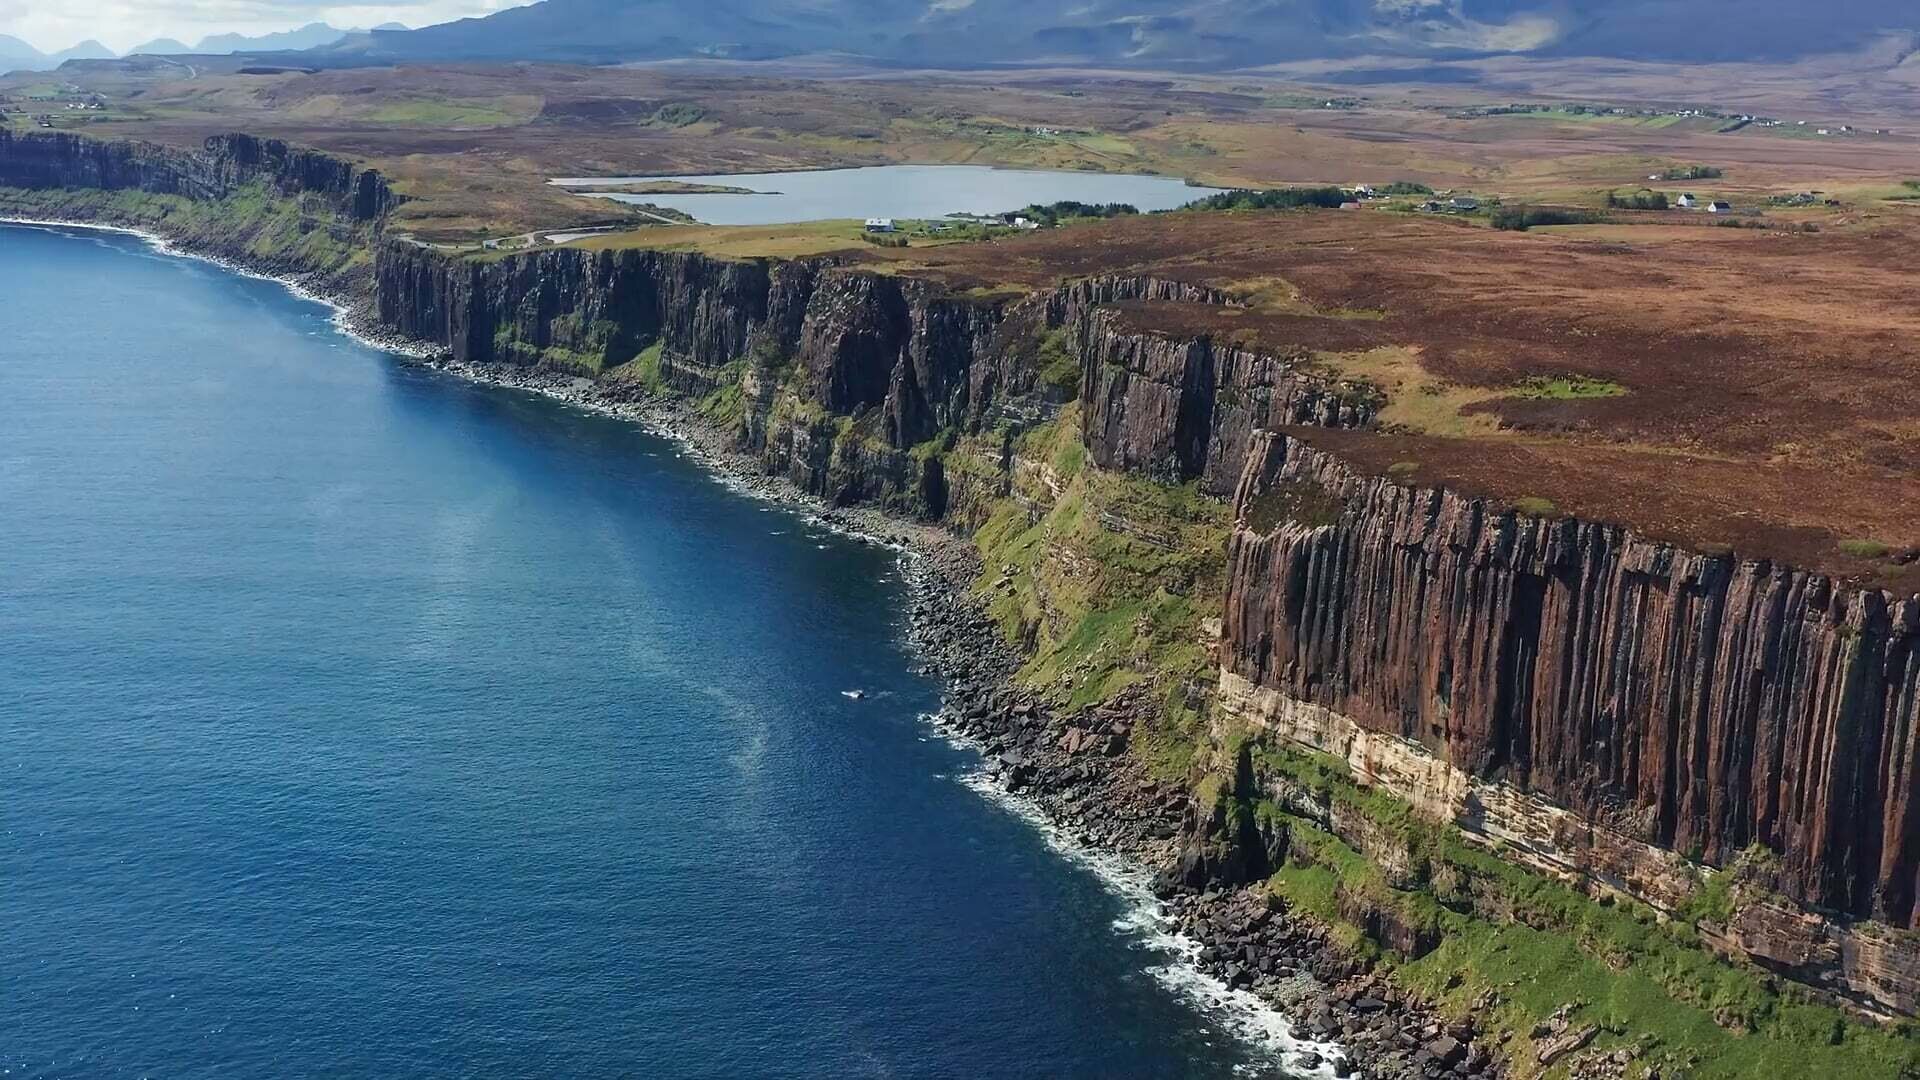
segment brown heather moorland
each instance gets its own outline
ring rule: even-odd
[[[933,277],[980,295],[1026,291],[1093,274],[1143,273],[1218,286],[1242,299],[1240,305],[1124,304],[1118,315],[1130,328],[1173,335],[1211,334],[1306,359],[1379,386],[1390,399],[1378,433],[1306,433],[1364,468],[1585,517],[1633,524],[1658,537],[1784,561],[1910,591],[1919,587],[1920,325],[1908,276],[1920,236],[1920,202],[1910,201],[1920,141],[1907,124],[1915,78],[1902,58],[1815,59],[1785,68],[1472,61],[1469,82],[1437,82],[1431,65],[1362,85],[1335,85],[1313,64],[1210,77],[1089,72],[875,73],[828,64],[684,64],[623,68],[455,66],[245,74],[236,61],[99,63],[0,78],[0,95],[96,94],[110,106],[99,116],[57,120],[92,135],[195,145],[210,133],[244,129],[359,158],[383,169],[409,197],[392,229],[456,248],[479,238],[605,222],[630,229],[577,245],[699,250],[731,258],[832,256],[887,272]],[[657,224],[610,202],[569,195],[545,183],[551,176],[753,171],[893,162],[973,163],[1163,173],[1230,187],[1410,180],[1491,199],[1599,208],[1607,191],[1651,187],[1734,199],[1748,228],[1720,228],[1704,213],[1613,213],[1611,223],[1503,233],[1479,221],[1370,208],[1361,212],[1183,213],[1092,223],[978,243],[874,249],[846,222],[746,229]],[[1717,110],[1765,110],[1858,129],[1841,139],[1675,114],[1715,87],[1740,89]],[[1630,115],[1576,114],[1555,108],[1487,114],[1521,99],[1630,105]],[[1693,182],[1648,179],[1690,162],[1713,164],[1722,175]],[[1812,190],[1837,205],[1766,207],[1766,197]]]

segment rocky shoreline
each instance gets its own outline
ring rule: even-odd
[[[871,507],[832,507],[742,454],[731,437],[677,401],[657,397],[615,398],[587,378],[509,366],[455,364],[445,351],[383,328],[363,299],[334,295],[313,277],[253,267],[228,255],[131,226],[66,220],[0,219],[27,226],[99,229],[137,235],[164,253],[200,259],[247,276],[275,281],[297,296],[332,307],[340,332],[416,365],[484,384],[531,392],[631,422],[681,442],[695,459],[739,491],[809,512],[817,521],[852,537],[907,552],[906,573],[912,599],[906,618],[910,638],[930,674],[944,682],[943,710],[931,720],[944,734],[979,748],[995,785],[1027,804],[1086,849],[1116,854],[1159,875],[1156,890],[1171,926],[1196,944],[1195,965],[1227,988],[1249,992],[1288,1017],[1299,1038],[1321,1048],[1295,1052],[1276,1075],[1397,1080],[1500,1077],[1502,1068],[1471,1024],[1446,1022],[1333,942],[1324,928],[1283,909],[1258,886],[1227,890],[1185,887],[1166,872],[1179,861],[1185,825],[1196,814],[1186,786],[1157,780],[1126,750],[1144,702],[1129,698],[1068,715],[1018,690],[1013,677],[1023,663],[969,596],[981,568],[973,544],[941,528],[900,519]]]
[[[1285,910],[1261,885],[1232,889],[1184,886],[1173,871],[1179,860],[1185,824],[1197,815],[1187,787],[1158,780],[1126,749],[1145,702],[1128,698],[1073,713],[1060,713],[1018,691],[1010,677],[1021,663],[973,603],[931,574],[915,580],[911,619],[915,644],[948,688],[940,724],[980,748],[998,785],[1032,803],[1086,847],[1115,852],[1159,872],[1155,889],[1174,928],[1200,945],[1195,963],[1230,988],[1248,990],[1292,1019],[1301,1038],[1339,1045],[1338,1052],[1302,1051],[1287,1062],[1288,1073],[1394,1080],[1503,1076],[1496,1052],[1471,1022],[1448,1022],[1334,942],[1324,927]]]
[[[908,634],[928,673],[945,684],[942,712],[930,720],[945,734],[979,749],[995,786],[1035,808],[1079,846],[1116,855],[1159,875],[1155,888],[1172,927],[1197,944],[1197,968],[1230,989],[1248,991],[1290,1019],[1300,1040],[1340,1047],[1292,1054],[1281,1075],[1389,1080],[1496,1079],[1504,1074],[1492,1043],[1469,1022],[1448,1022],[1334,942],[1324,927],[1284,909],[1259,886],[1223,890],[1182,885],[1175,874],[1187,825],[1197,814],[1186,785],[1157,780],[1127,748],[1146,702],[1130,697],[1076,713],[1062,713],[1019,689],[1014,678],[1023,662],[970,596],[981,567],[973,544],[941,528],[902,520],[869,507],[832,507],[782,477],[768,475],[723,432],[671,398],[616,399],[585,378],[504,366],[470,366],[433,358],[422,365],[482,383],[528,391],[633,422],[682,442],[696,459],[740,491],[807,511],[822,523],[853,537],[907,551]]]

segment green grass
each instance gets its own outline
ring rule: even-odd
[[[1889,545],[1869,539],[1846,539],[1839,542],[1838,547],[1844,553],[1853,557],[1867,559],[1880,559],[1886,557],[1891,550]]]
[[[1464,1016],[1487,990],[1499,994],[1500,1004],[1479,1020],[1523,1033],[1566,1003],[1576,1005],[1574,1021],[1602,1026],[1598,1046],[1650,1045],[1635,1077],[1651,1064],[1669,1075],[1710,1078],[1840,1077],[1895,1080],[1920,1067],[1920,1047],[1910,1026],[1882,1028],[1864,1024],[1755,969],[1722,961],[1702,947],[1694,922],[1727,920],[1738,900],[1733,871],[1710,877],[1675,921],[1663,923],[1642,904],[1599,902],[1565,885],[1525,871],[1500,855],[1468,844],[1455,827],[1420,820],[1403,802],[1354,784],[1337,758],[1264,746],[1256,750],[1262,771],[1348,810],[1334,819],[1367,850],[1266,802],[1255,811],[1287,827],[1289,858],[1268,885],[1289,904],[1332,925],[1338,939],[1379,957],[1402,981]],[[1394,922],[1430,930],[1435,950],[1416,959],[1382,952],[1349,916],[1389,911]],[[1523,1056],[1518,1076],[1535,1073]],[[1387,866],[1409,868],[1391,879]]]
[[[529,117],[525,111],[507,108],[495,101],[484,99],[406,99],[383,104],[367,113],[364,120],[373,123],[409,127],[443,127],[466,128],[507,127],[524,123]]]
[[[1620,115],[1606,112],[1586,111],[1555,107],[1543,107],[1487,114],[1487,118],[1511,117],[1547,120],[1564,123],[1626,125],[1656,130],[1671,127],[1691,118],[1675,114],[1648,116],[1630,114]]]
[[[66,189],[30,190],[0,188],[0,210],[20,216],[79,220],[154,230],[172,238],[214,247],[223,252],[342,279],[370,267],[370,228],[338,218],[332,206],[316,196],[286,198],[257,183],[235,190],[226,199],[201,201],[129,190]]]
[[[737,383],[728,383],[712,391],[701,399],[696,407],[700,413],[715,423],[730,426],[737,426],[744,416],[744,398],[742,390]]]
[[[1514,509],[1520,514],[1537,518],[1550,518],[1558,516],[1558,509],[1555,503],[1546,498],[1529,496],[1517,499],[1514,503]]]
[[[661,358],[663,345],[656,340],[629,361],[606,370],[603,377],[615,381],[630,382],[641,386],[654,393],[662,393],[668,389],[662,374]]]
[[[1064,327],[1050,331],[1042,337],[1036,350],[1036,362],[1040,382],[1065,394],[1069,400],[1078,396],[1082,377],[1081,364],[1068,339],[1068,331]]]
[[[585,321],[578,313],[569,312],[551,317],[545,328],[545,345],[538,345],[519,336],[518,329],[511,325],[497,327],[493,339],[493,359],[500,362],[557,369],[590,378],[599,376],[609,367],[608,362],[619,333],[618,325],[608,320]],[[658,376],[658,355],[654,359],[654,374]]]
[[[1231,520],[1224,502],[1201,495],[1193,485],[1169,486],[1087,467],[1074,419],[1067,415],[1022,437],[1019,454],[1050,463],[1065,487],[1049,508],[1035,515],[1022,500],[1003,499],[974,536],[986,568],[978,592],[1003,632],[1031,657],[1020,674],[1022,681],[1068,708],[1095,704],[1139,685],[1161,704],[1159,722],[1142,731],[1140,745],[1150,764],[1167,775],[1185,776],[1203,739],[1204,687],[1213,664],[1199,632],[1203,620],[1220,609],[1224,585],[1224,547]]]

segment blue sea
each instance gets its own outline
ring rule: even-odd
[[[975,756],[938,739],[921,718],[938,700],[902,642],[899,556],[849,541],[716,483],[668,441],[611,419],[412,367],[338,334],[327,310],[269,283],[156,252],[129,235],[0,227],[0,1075],[11,1077],[1219,1077],[1261,1068],[1260,1018],[1208,1006],[1129,893],[966,782]]]

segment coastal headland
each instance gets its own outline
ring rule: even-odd
[[[547,176],[768,166],[718,135],[737,88],[716,90],[709,112],[646,110],[652,158],[614,161],[594,113],[577,109],[530,133],[565,148],[491,181],[439,158],[426,134],[295,123],[260,106],[245,136],[172,112],[95,131],[0,130],[0,215],[134,227],[184,250],[289,280],[342,305],[349,326],[457,371],[677,427],[751,482],[822,504],[832,518],[927,549],[915,634],[951,690],[941,725],[979,745],[998,780],[1077,838],[1146,864],[1204,971],[1281,1005],[1303,1036],[1340,1047],[1300,1066],[1335,1076],[1906,1076],[1920,1059],[1909,1025],[1919,1009],[1920,519],[1916,518],[1920,354],[1904,253],[1920,228],[1895,165],[1872,146],[1806,161],[1755,133],[1669,132],[1631,162],[1578,131],[1556,175],[1472,184],[1462,164],[1336,178],[1263,169],[1253,145],[1190,151],[1193,177],[1229,187],[1369,179],[1399,195],[1278,209],[1202,208],[876,245],[842,224],[755,230],[653,223],[546,187]],[[1710,151],[1741,217],[1606,205],[1608,195]],[[1123,93],[1087,110],[1072,145],[959,130],[941,135],[1032,164],[1120,149],[1093,136]],[[1168,121],[1131,141],[1141,167],[1169,162]],[[825,164],[827,135],[800,130],[792,163]],[[944,100],[989,92],[971,83],[901,90]],[[607,231],[554,243],[539,237],[586,224]],[[388,79],[337,71],[280,80]]]

